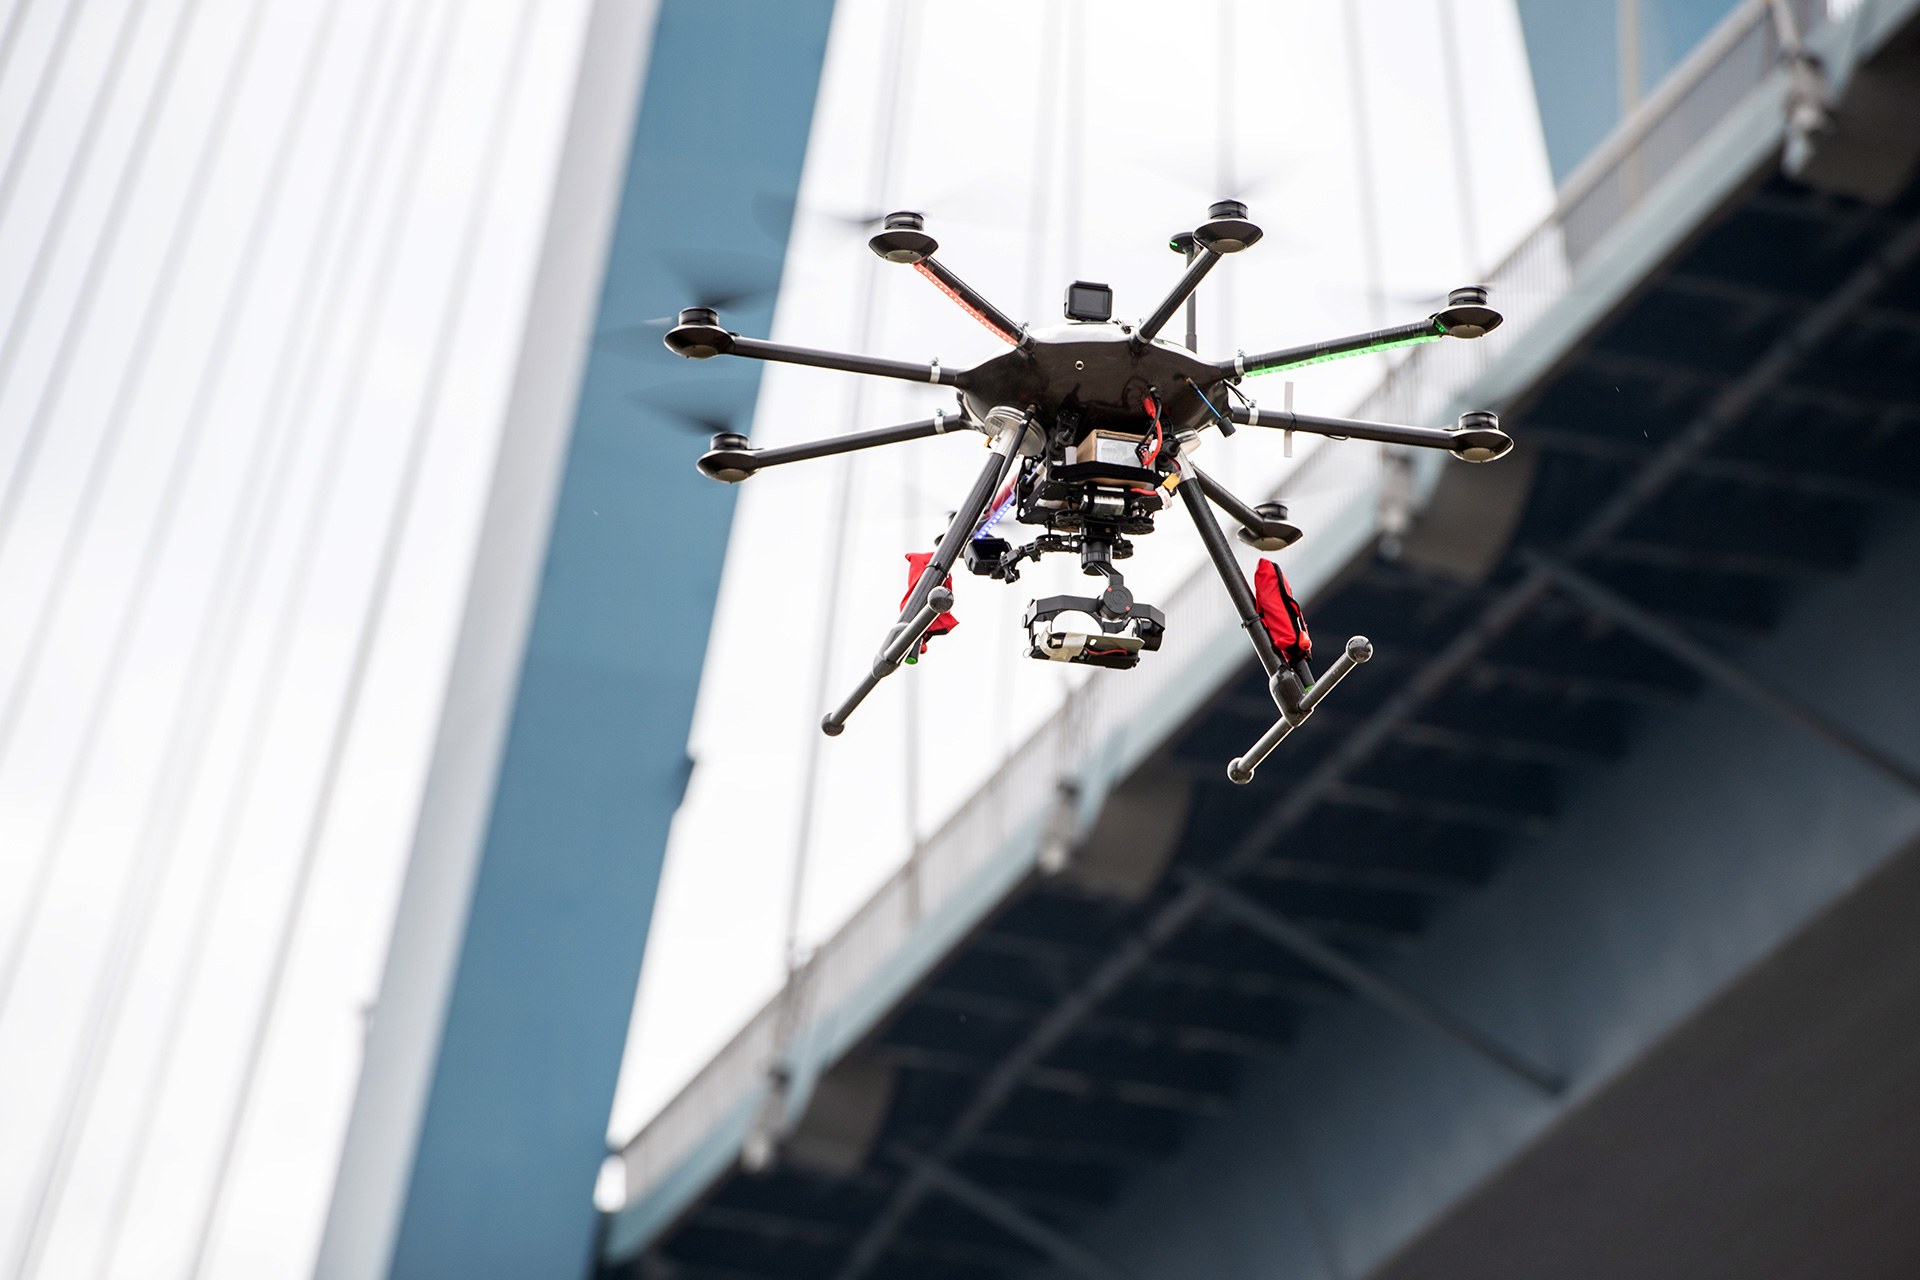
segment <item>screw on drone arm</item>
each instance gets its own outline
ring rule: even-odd
[[[1514,441],[1499,427],[1497,414],[1486,411],[1463,413],[1454,429],[1440,429],[1300,414],[1294,411],[1235,406],[1228,411],[1233,421],[1242,425],[1306,432],[1340,439],[1361,439],[1384,443],[1446,450],[1465,461],[1478,463],[1495,460],[1510,451]]]
[[[1480,337],[1501,325],[1502,315],[1487,305],[1487,290],[1479,285],[1452,290],[1446,307],[1419,321],[1356,335],[1224,361],[1215,366],[1221,377],[1239,377],[1275,372],[1357,355],[1390,350],[1451,337],[1467,339]]]
[[[935,258],[939,243],[925,231],[922,214],[910,211],[897,211],[886,216],[883,230],[870,238],[869,247],[876,255],[889,262],[912,266],[975,319],[1001,339],[1017,347],[1029,345],[1024,329]]]
[[[951,592],[943,585],[967,540],[972,536],[995,494],[1013,467],[1027,429],[1025,424],[1004,429],[991,447],[993,453],[937,545],[930,561],[906,599],[898,622],[890,631],[869,671],[855,690],[840,706],[823,718],[822,729],[828,736],[839,736],[846,721],[883,678],[891,674],[918,645],[937,616],[952,606]]]
[[[934,417],[905,424],[773,448],[754,449],[745,436],[730,432],[713,435],[709,450],[695,464],[704,475],[728,483],[737,483],[768,467],[920,439],[967,428],[957,414],[937,413]]]
[[[682,309],[675,326],[667,331],[663,339],[667,348],[688,359],[706,359],[718,355],[730,355],[773,362],[793,364],[949,386],[961,386],[966,371],[943,370],[937,361],[923,364],[805,348],[744,337],[721,327],[713,308],[697,307]]]

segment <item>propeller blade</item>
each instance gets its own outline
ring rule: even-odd
[[[1004,192],[1004,184],[991,178],[980,178],[917,199],[910,193],[881,207],[848,210],[801,203],[796,197],[763,193],[754,197],[751,207],[757,223],[777,239],[784,239],[795,218],[803,217],[854,234],[867,235],[880,229],[888,213],[908,208],[928,214],[928,224],[995,227],[1013,225],[1007,217],[986,217],[974,211],[980,202],[976,197]]]
[[[1249,177],[1224,180],[1218,171],[1202,165],[1197,158],[1170,160],[1164,173],[1164,184],[1178,191],[1189,191],[1212,200],[1235,199],[1247,204],[1255,221],[1259,221],[1260,205],[1269,198],[1282,194],[1297,181],[1308,166],[1306,160],[1297,153],[1280,157]]]
[[[639,324],[602,329],[593,335],[592,341],[595,348],[623,358],[645,364],[657,363],[665,366],[672,357],[662,343],[662,334],[674,321],[673,316],[661,319],[645,321]]]
[[[796,197],[762,192],[753,197],[750,208],[756,223],[778,242],[786,242],[796,217],[803,214],[810,219],[828,221],[851,231],[868,232],[879,229],[887,212],[892,210],[850,212],[801,206]]]
[[[704,306],[721,313],[768,298],[778,290],[781,263],[770,257],[717,250],[666,250],[656,255],[681,307]],[[677,312],[629,324],[601,329],[592,336],[595,346],[617,355],[645,363],[666,362],[660,336],[679,319]]]
[[[709,434],[725,431],[738,431],[751,416],[757,384],[739,379],[688,381],[659,384],[628,393],[625,398],[628,402],[664,415],[690,430],[698,429]]]
[[[660,251],[656,256],[672,283],[681,306],[706,306],[722,312],[772,295],[778,291],[782,272],[782,260],[770,256],[715,249],[678,249]]]

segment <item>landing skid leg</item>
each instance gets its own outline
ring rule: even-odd
[[[1321,700],[1359,664],[1369,660],[1373,653],[1372,644],[1364,637],[1349,638],[1344,651],[1327,672],[1299,695],[1297,679],[1291,671],[1283,672],[1284,682],[1294,686],[1287,692],[1296,694],[1295,698],[1275,698],[1281,705],[1281,718],[1243,755],[1230,762],[1227,775],[1234,783],[1244,785],[1251,781],[1258,766],[1297,726],[1308,718]],[[1275,685],[1283,682],[1283,677],[1276,677]]]
[[[1246,754],[1228,764],[1229,779],[1240,785],[1250,782],[1258,766],[1353,668],[1372,657],[1372,644],[1362,636],[1349,639],[1345,650],[1323,677],[1315,681],[1303,660],[1291,667],[1279,657],[1259,615],[1256,599],[1208,502],[1207,497],[1192,468],[1183,466],[1184,481],[1178,490],[1235,605],[1268,679],[1270,693],[1280,711],[1280,718]]]
[[[933,557],[910,593],[896,625],[890,631],[869,672],[841,705],[823,718],[821,729],[829,736],[838,736],[844,729],[846,721],[883,678],[891,674],[919,644],[934,621],[953,604],[952,594],[943,584],[966,542],[972,537],[999,487],[1012,469],[1026,428],[1022,426],[1004,430],[993,446],[993,453],[935,550]]]
[[[1240,617],[1242,627],[1247,631],[1257,656],[1270,681],[1279,679],[1286,670],[1261,620],[1253,590],[1242,573],[1225,534],[1210,508],[1205,492],[1192,467],[1181,463],[1183,482],[1176,491],[1187,509]]]

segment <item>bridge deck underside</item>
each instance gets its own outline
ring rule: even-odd
[[[1577,550],[1580,569],[1714,647],[1736,653],[1767,635],[1798,592],[1849,572],[1885,526],[1920,505],[1920,269],[1908,262],[1876,285],[1657,486],[1646,469],[1674,463],[1670,445],[1920,216],[1920,190],[1887,209],[1854,205],[1770,178],[1738,199],[1522,403],[1503,406],[1516,437],[1542,456],[1512,555],[1481,584],[1452,583],[1376,558],[1316,608],[1319,636],[1371,635],[1380,656],[1244,789],[1228,785],[1221,765],[1263,729],[1272,711],[1252,665],[1164,750],[1196,783],[1195,803],[1169,873],[1143,903],[1113,902],[1057,880],[1039,882],[1004,908],[880,1032],[870,1051],[896,1068],[897,1087],[874,1155],[852,1177],[826,1178],[791,1169],[729,1177],[648,1252],[676,1280],[816,1280],[852,1276],[977,1280],[1018,1274],[1046,1261],[1044,1250],[928,1188],[888,1148],[927,1154],[1034,1220],[1071,1234],[1102,1217],[1140,1173],[1173,1155],[1199,1121],[1231,1112],[1246,1073],[1288,1054],[1302,1027],[1353,993],[1221,911],[1178,912],[1190,869],[1228,873],[1239,892],[1365,964],[1418,953],[1428,921],[1513,865],[1555,823],[1563,795],[1626,756],[1647,724],[1698,697],[1703,681],[1693,670],[1563,596],[1541,591],[1506,618],[1488,619],[1527,574],[1516,549]],[[1645,497],[1602,538],[1585,537],[1597,513],[1639,483]],[[1812,670],[1770,672],[1791,687]]]

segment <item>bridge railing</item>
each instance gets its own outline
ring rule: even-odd
[[[1097,745],[1184,682],[1194,656],[1238,631],[1237,617],[1204,563],[1165,601],[1168,615],[1180,619],[1153,660],[1117,680],[1088,679],[986,779],[980,788],[818,949],[790,986],[765,1005],[623,1149],[628,1205],[647,1197],[768,1078],[801,1025],[841,1006],[897,959],[922,921],[966,892],[1017,831],[1044,819],[1060,801],[1060,783],[1078,777]],[[1434,343],[1411,349],[1355,411],[1356,416],[1424,423],[1439,423],[1509,344],[1565,295],[1584,258],[1700,140],[1779,65],[1782,51],[1770,2],[1751,0],[1730,14],[1565,183],[1549,216],[1492,270],[1486,279],[1507,323],[1487,341]],[[1321,441],[1273,495],[1321,509],[1378,499],[1383,450]],[[1803,32],[1826,17],[1824,0],[1787,0]]]

